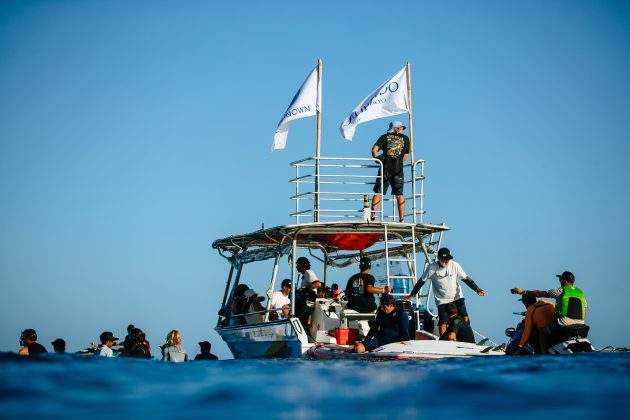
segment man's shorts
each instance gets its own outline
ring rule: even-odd
[[[404,175],[401,173],[397,175],[389,175],[385,174],[383,178],[383,182],[384,194],[386,194],[389,186],[391,183],[392,191],[392,195],[399,196],[403,195],[404,181]],[[376,180],[373,191],[377,194],[381,194],[381,189],[380,178]],[[380,169],[378,174],[380,177]]]
[[[446,304],[438,305],[438,324],[447,324],[449,319],[449,318],[446,312]],[[468,316],[467,312],[464,298],[457,299],[453,302],[456,306],[458,311],[458,315],[462,317]]]

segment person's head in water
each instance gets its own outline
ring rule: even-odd
[[[180,333],[176,330],[172,330],[167,334],[166,341],[169,347],[170,346],[180,346],[182,341]]]
[[[202,354],[209,354],[211,350],[211,343],[207,341],[201,341],[203,342],[199,342],[200,350]]]
[[[458,310],[456,305],[455,304],[451,302],[452,303],[448,303],[445,307],[446,312],[449,318],[450,318],[457,315],[458,314]]]
[[[66,344],[64,339],[58,338],[51,343],[55,352],[57,352],[61,353],[65,352]]]
[[[110,348],[113,346],[115,341],[119,339],[120,338],[114,337],[113,333],[109,331],[105,331],[99,337],[103,346],[106,346]]]
[[[23,346],[27,346],[37,341],[37,334],[35,330],[33,329],[25,329],[21,334],[20,341],[20,345]]]
[[[137,328],[133,328],[130,333],[130,338],[131,342],[135,345],[140,344],[145,344],[146,338],[145,334],[141,329]]]

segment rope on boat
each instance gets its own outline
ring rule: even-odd
[[[492,340],[490,338],[486,337],[477,331],[471,328],[473,332],[479,336],[480,337],[487,342],[493,343],[492,344],[496,347],[498,347],[500,345],[498,344]]]

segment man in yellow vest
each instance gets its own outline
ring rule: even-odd
[[[545,330],[546,334],[551,334],[565,327],[575,325],[584,325],[587,305],[584,293],[578,288],[574,286],[575,277],[571,272],[565,271],[560,275],[556,275],[559,279],[560,283],[560,287],[548,290],[526,290],[519,288],[511,289],[512,293],[519,294],[526,296],[555,298],[556,302],[556,318]],[[540,338],[544,340],[544,333]]]

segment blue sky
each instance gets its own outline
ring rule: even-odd
[[[197,353],[197,342],[208,338],[221,358],[230,354],[213,329],[229,266],[209,245],[218,238],[290,222],[290,162],[315,154],[315,118],[292,122],[286,150],[270,153],[275,128],[294,93],[320,57],[323,61],[322,156],[366,157],[375,139],[387,129],[388,118],[360,124],[352,142],[343,140],[337,127],[364,96],[409,62],[412,70],[415,155],[426,160],[426,220],[451,226],[444,243],[488,295],[482,299],[465,289],[473,327],[500,342],[503,330],[518,320],[510,313],[521,308],[509,288],[545,289],[557,285],[555,274],[570,270],[586,293],[592,342],[597,346],[630,346],[610,320],[624,317],[630,265],[623,248],[629,232],[627,159],[630,155],[630,4],[623,1],[463,1],[319,2],[315,4],[276,2],[144,2],[4,1],[0,11],[0,351],[16,351],[20,330],[35,327],[44,346],[59,336],[66,339],[69,350],[79,350],[107,329],[122,337],[128,322],[144,328],[151,343],[161,344],[170,329],[180,329],[189,352]]]

